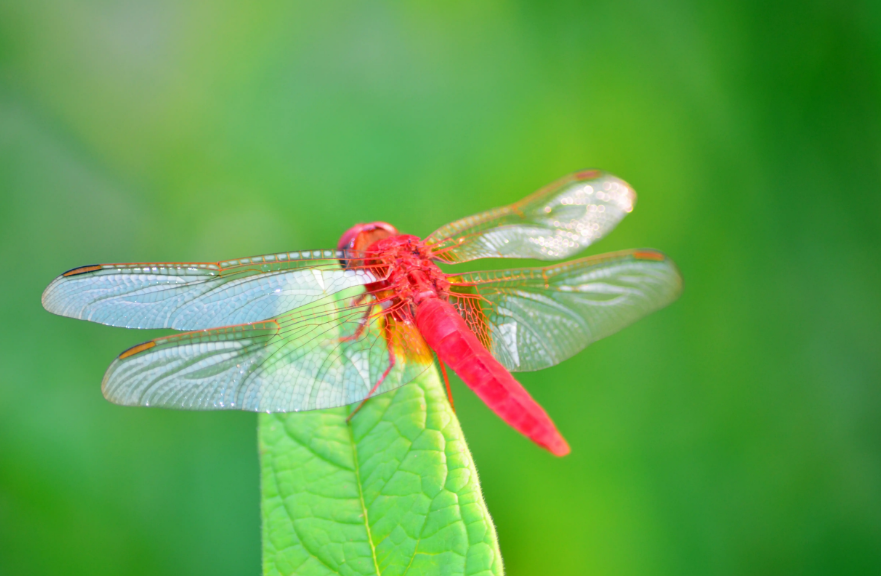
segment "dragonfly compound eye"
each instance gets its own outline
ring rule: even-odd
[[[383,222],[372,222],[374,223],[357,224],[345,232],[341,237],[338,243],[338,250],[345,252],[360,252],[367,249],[376,242],[385,238],[398,234],[397,229],[390,224]],[[348,267],[345,262],[340,261],[344,268]]]

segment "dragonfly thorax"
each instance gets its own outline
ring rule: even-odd
[[[434,261],[431,249],[417,236],[396,234],[378,240],[365,250],[365,261],[369,261],[374,267],[375,272],[383,276],[383,280],[377,283],[376,288],[387,291],[396,302],[417,304],[426,297],[439,297],[446,300],[449,293],[449,284],[445,275]]]

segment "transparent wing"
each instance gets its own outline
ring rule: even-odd
[[[59,315],[127,328],[168,328],[190,330],[265,320],[344,289],[369,283],[377,279],[369,269],[343,270],[337,260],[344,255],[336,251],[308,251],[275,254],[215,263],[145,263],[92,265],[73,269],[56,278],[44,291],[42,301],[46,310]]]
[[[389,367],[391,353],[395,362],[376,394],[391,390],[410,382],[432,364],[432,354],[413,323],[397,320],[380,310],[376,304],[358,304],[356,288],[328,297],[273,319],[254,323],[179,334],[146,342],[123,352],[108,368],[102,387],[105,397],[116,404],[200,410],[240,409],[252,411],[283,412],[329,408],[363,400]]]
[[[552,366],[572,356],[590,344],[621,329],[642,317],[673,302],[681,292],[682,282],[676,265],[661,253],[653,250],[637,250],[590,257],[550,267],[474,273],[450,277],[452,292],[451,300],[474,332],[497,359],[510,371],[532,371]]]
[[[572,173],[549,185],[521,201],[506,207],[495,209],[450,223],[431,234],[426,240],[439,260],[452,263],[484,258],[502,257],[553,260],[566,258],[582,250],[611,231],[626,214],[632,211],[637,196],[627,183],[610,174],[595,170]]]

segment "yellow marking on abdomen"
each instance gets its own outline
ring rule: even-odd
[[[157,344],[153,341],[149,341],[132,347],[126,350],[119,355],[118,359],[124,359],[149,349],[155,346]]]

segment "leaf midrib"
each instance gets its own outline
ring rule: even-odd
[[[381,576],[376,553],[375,545],[370,526],[366,504],[363,492],[363,485],[360,472],[360,468],[356,441],[355,443],[354,433],[351,424],[347,422],[350,442],[352,447],[354,468],[362,513],[375,570],[377,576]]]

